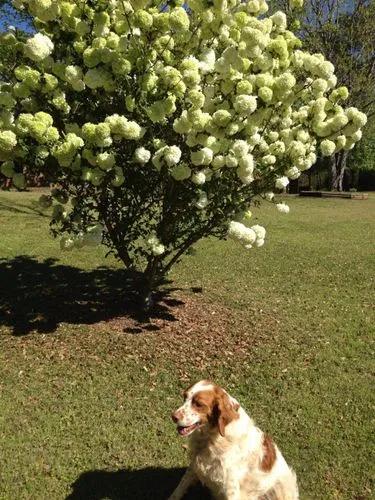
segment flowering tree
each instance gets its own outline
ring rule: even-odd
[[[375,0],[329,0],[313,0],[305,3],[300,9],[290,12],[291,16],[296,18],[294,23],[305,45],[310,51],[323,53],[336,66],[336,75],[340,84],[347,86],[350,94],[347,102],[347,106],[357,106],[366,111],[367,117],[374,121],[375,111],[375,62],[374,49],[375,27]],[[342,191],[345,172],[352,168],[353,163],[358,166],[363,162],[358,153],[354,157],[352,151],[342,150],[321,162],[330,172],[330,189]],[[289,10],[288,0],[270,0],[270,8],[276,10],[280,9]],[[364,140],[360,148],[365,153],[366,149],[364,143],[371,142],[373,136],[371,123],[364,130]],[[364,154],[363,165],[367,164]]]
[[[12,178],[15,187],[23,188],[25,184],[23,169],[26,162],[33,171],[41,172],[59,185],[50,195],[42,197],[41,202],[45,207],[52,206],[52,231],[61,237],[61,247],[67,250],[102,241],[128,266],[143,270],[145,293],[156,287],[174,263],[198,240],[209,235],[237,240],[247,249],[264,244],[265,229],[258,225],[251,226],[249,208],[260,196],[272,201],[274,189],[280,190],[314,164],[318,149],[324,156],[352,148],[360,136],[367,117],[355,108],[342,108],[349,94],[345,87],[337,88],[333,65],[322,56],[301,51],[301,43],[287,27],[287,20],[283,11],[266,18],[268,7],[264,0],[193,0],[165,3],[154,0],[15,0],[15,6],[28,12],[33,18],[37,33],[25,42],[19,42],[13,33],[4,35],[2,42],[15,45],[19,54],[19,62],[10,81],[1,86],[0,149],[1,173]],[[287,213],[288,206],[281,202],[277,208]]]

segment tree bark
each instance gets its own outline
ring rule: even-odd
[[[162,283],[164,275],[161,271],[158,257],[152,257],[149,261],[143,273],[140,292],[140,306],[144,312],[148,312],[152,307],[154,303],[153,297],[153,293],[157,291],[158,286]]]
[[[347,160],[348,155],[348,151],[342,151],[331,157],[331,190],[336,190],[342,193],[343,189],[343,183]]]

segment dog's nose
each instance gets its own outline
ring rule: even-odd
[[[171,416],[172,419],[174,423],[177,423],[179,420],[179,415],[177,411],[175,412],[173,412]]]

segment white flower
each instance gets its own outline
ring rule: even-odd
[[[295,166],[293,167],[292,167],[285,172],[285,175],[289,178],[293,180],[299,178],[301,174],[300,170]]]
[[[289,154],[292,159],[297,159],[302,156],[306,153],[306,148],[305,144],[299,141],[293,141],[290,143],[289,150]]]
[[[247,153],[244,157],[240,158],[239,162],[239,166],[237,170],[237,174],[240,179],[244,185],[247,185],[254,181],[253,175],[254,165],[254,160],[252,155]]]
[[[240,167],[238,170],[237,168],[237,174],[239,178],[244,185],[248,185],[254,181],[254,178],[252,174],[241,171]]]
[[[9,130],[4,130],[6,131],[0,131],[0,151],[9,152],[13,150],[17,144],[17,137],[13,132]]]
[[[238,166],[238,161],[236,157],[230,154],[226,156],[225,159],[226,166],[229,168],[234,168]]]
[[[355,132],[350,138],[352,140],[356,142],[357,142],[361,139],[363,134],[362,131],[363,130],[359,130]]]
[[[202,209],[204,209],[208,204],[208,200],[207,195],[205,192],[201,192],[199,198],[196,203],[197,208]]]
[[[238,241],[246,247],[244,248],[250,249],[252,245],[257,239],[257,235],[255,231],[251,228],[246,227],[245,225],[239,222],[235,221],[231,221],[229,224],[228,235],[231,238]]]
[[[299,9],[303,7],[303,4],[304,0],[289,0],[289,4],[292,9],[295,8]]]
[[[274,155],[268,154],[263,157],[262,160],[261,159],[263,165],[274,165],[276,163],[277,159]]]
[[[176,165],[180,160],[182,152],[178,146],[167,146],[164,151],[164,159],[168,166],[170,167]]]
[[[157,244],[152,247],[152,253],[156,256],[162,255],[165,251],[165,248],[163,244]]]
[[[104,153],[99,153],[97,156],[97,163],[99,167],[103,170],[110,170],[115,164],[115,157],[113,153],[103,152]]]
[[[40,33],[38,33],[27,40],[24,50],[25,50],[25,55],[31,59],[38,62],[43,60],[51,54],[54,48],[54,44],[49,37]]]
[[[136,140],[141,138],[144,131],[136,122],[132,121],[128,121],[124,129],[124,134],[123,134],[126,139],[132,140]]]
[[[265,197],[267,201],[272,201],[274,197],[275,196],[273,192],[267,192],[266,194],[265,192]]]
[[[235,140],[232,146],[232,149],[235,155],[239,158],[240,158],[246,155],[249,151],[250,146],[246,141],[242,140]]]
[[[134,159],[137,163],[141,164],[145,164],[148,163],[151,157],[151,152],[143,147],[140,147],[136,149],[134,153]]]
[[[165,252],[165,248],[164,246],[159,240],[156,235],[151,235],[147,240],[147,244],[153,254],[153,255],[157,256],[161,255]]]
[[[248,245],[252,245],[256,240],[256,234],[254,230],[245,226],[244,225],[245,228],[242,233],[242,235],[241,240],[243,244]]]
[[[260,247],[262,247],[264,245],[265,241],[264,239],[257,239],[255,242],[255,246]]]
[[[192,182],[197,185],[203,185],[206,181],[206,176],[204,172],[203,171],[199,171],[201,172],[194,173],[191,178]]]
[[[83,76],[82,68],[79,66],[72,65],[68,65],[65,70],[65,78],[69,83],[76,82],[82,80]]]
[[[176,165],[171,171],[171,174],[174,179],[178,181],[182,181],[187,179],[189,178],[191,174],[191,170],[188,166],[183,164],[178,164],[180,165]]]
[[[212,162],[212,168],[216,170],[217,170],[221,168],[225,165],[225,157],[221,155],[219,155],[215,157]]]
[[[216,59],[215,51],[211,48],[210,49],[206,49],[202,52],[201,56],[201,60],[199,62],[199,66],[202,73],[205,74],[212,72],[214,70]]]
[[[266,231],[264,227],[259,225],[255,225],[250,228],[256,233],[257,239],[261,239],[263,240],[265,239]]]
[[[289,206],[287,205],[283,202],[276,204],[276,207],[279,212],[287,214],[290,210]]]
[[[236,97],[234,103],[234,109],[241,115],[249,115],[253,113],[256,109],[257,107],[257,97],[255,96],[247,95],[243,94]]]
[[[320,149],[323,156],[330,156],[335,152],[336,146],[334,142],[327,139],[326,139],[322,141],[320,145]]]
[[[230,238],[237,239],[241,239],[245,227],[242,223],[235,221],[231,221],[229,224],[228,234]]]
[[[202,150],[192,152],[191,155],[191,160],[193,164],[194,165],[198,166],[199,165],[209,165],[211,162],[213,158],[213,152],[210,148],[206,147],[205,147],[201,149]]]
[[[284,176],[277,178],[275,183],[275,187],[278,189],[284,189],[288,186],[289,182],[289,181],[288,177]]]

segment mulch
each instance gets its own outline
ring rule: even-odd
[[[89,325],[72,325],[62,322],[54,333],[32,333],[16,338],[8,334],[0,335],[4,348],[19,349],[26,353],[34,353],[42,358],[64,360],[81,363],[84,358],[87,362],[100,363],[111,363],[115,360],[120,360],[126,363],[127,358],[139,362],[145,371],[153,371],[160,366],[173,364],[181,381],[189,380],[192,371],[210,373],[219,367],[227,367],[229,371],[234,364],[243,362],[269,338],[268,332],[274,330],[276,321],[262,311],[234,311],[220,304],[211,302],[201,295],[182,292],[162,299],[163,313],[147,319],[140,320],[131,315],[119,316]]]

